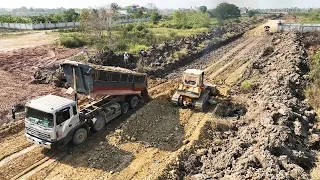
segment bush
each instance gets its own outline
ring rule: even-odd
[[[244,91],[249,92],[253,91],[255,88],[256,90],[257,84],[252,81],[248,80],[246,80],[241,83],[241,87]]]
[[[137,54],[142,50],[147,50],[148,48],[148,47],[144,45],[134,44],[130,44],[129,46],[128,44],[127,52],[131,54]]]
[[[126,24],[124,28],[126,32],[127,31],[132,31],[135,26],[133,25],[135,24],[130,23],[128,24]]]
[[[154,11],[152,12],[150,17],[153,24],[157,24],[160,20],[161,19],[161,15],[157,12]]]
[[[73,48],[80,47],[84,46],[88,44],[87,39],[83,37],[78,34],[72,34],[70,35],[60,35],[59,40],[61,45],[62,45],[68,48]]]
[[[196,11],[185,12],[180,10],[178,10],[173,13],[173,23],[175,28],[180,29],[203,28],[201,27],[210,27],[211,19],[209,14],[207,13],[203,13]]]
[[[135,31],[141,31],[147,28],[142,24],[138,24],[132,29]]]

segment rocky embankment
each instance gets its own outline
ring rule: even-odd
[[[305,76],[308,71],[308,61],[301,34],[292,33],[278,34],[269,37],[273,39],[273,45],[265,50],[251,65],[243,75],[242,81],[231,90],[230,94],[235,99],[239,98],[246,102],[248,111],[245,117],[238,120],[232,119],[223,119],[221,120],[213,119],[212,123],[208,123],[202,134],[201,139],[191,152],[186,153],[168,169],[168,173],[162,178],[178,179],[184,177],[190,177],[196,179],[304,179],[310,179],[309,170],[313,167],[315,160],[315,152],[312,150],[318,148],[320,139],[319,132],[314,125],[316,120],[316,113],[311,106],[306,103],[303,90],[306,84]],[[255,87],[250,93],[244,93],[240,84],[245,80],[255,83]]]

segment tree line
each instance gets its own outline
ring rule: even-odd
[[[68,9],[70,10],[66,10],[61,13],[50,14],[46,15],[34,16],[15,16],[6,14],[2,15],[0,15],[0,22],[9,23],[47,23],[52,22],[50,23],[67,22],[75,22],[80,20],[80,14],[78,13],[73,9]]]

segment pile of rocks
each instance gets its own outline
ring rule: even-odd
[[[316,113],[305,101],[303,90],[306,84],[305,75],[307,72],[307,55],[303,43],[301,34],[289,32],[291,33],[279,34],[275,35],[275,39],[281,39],[274,47],[274,53],[267,53],[267,58],[261,57],[256,60],[248,71],[251,71],[245,79],[249,79],[254,77],[259,79],[259,87],[248,95],[248,113],[243,119],[232,122],[228,129],[216,129],[210,128],[206,129],[207,134],[204,146],[205,150],[204,153],[196,153],[201,150],[196,150],[192,153],[185,156],[181,162],[177,163],[177,169],[167,176],[173,179],[181,177],[190,176],[196,179],[204,179],[208,178],[223,179],[310,179],[309,170],[313,167],[315,160],[315,152],[311,149],[318,148],[320,139],[319,132],[315,127]],[[235,87],[232,91],[233,95],[238,96],[244,92],[239,91],[239,87]],[[266,52],[270,52],[269,48]]]

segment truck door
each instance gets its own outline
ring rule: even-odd
[[[57,140],[59,140],[65,137],[68,133],[74,126],[73,122],[72,120],[74,116],[72,111],[74,111],[69,107],[68,107],[61,110],[56,113],[56,128]]]

